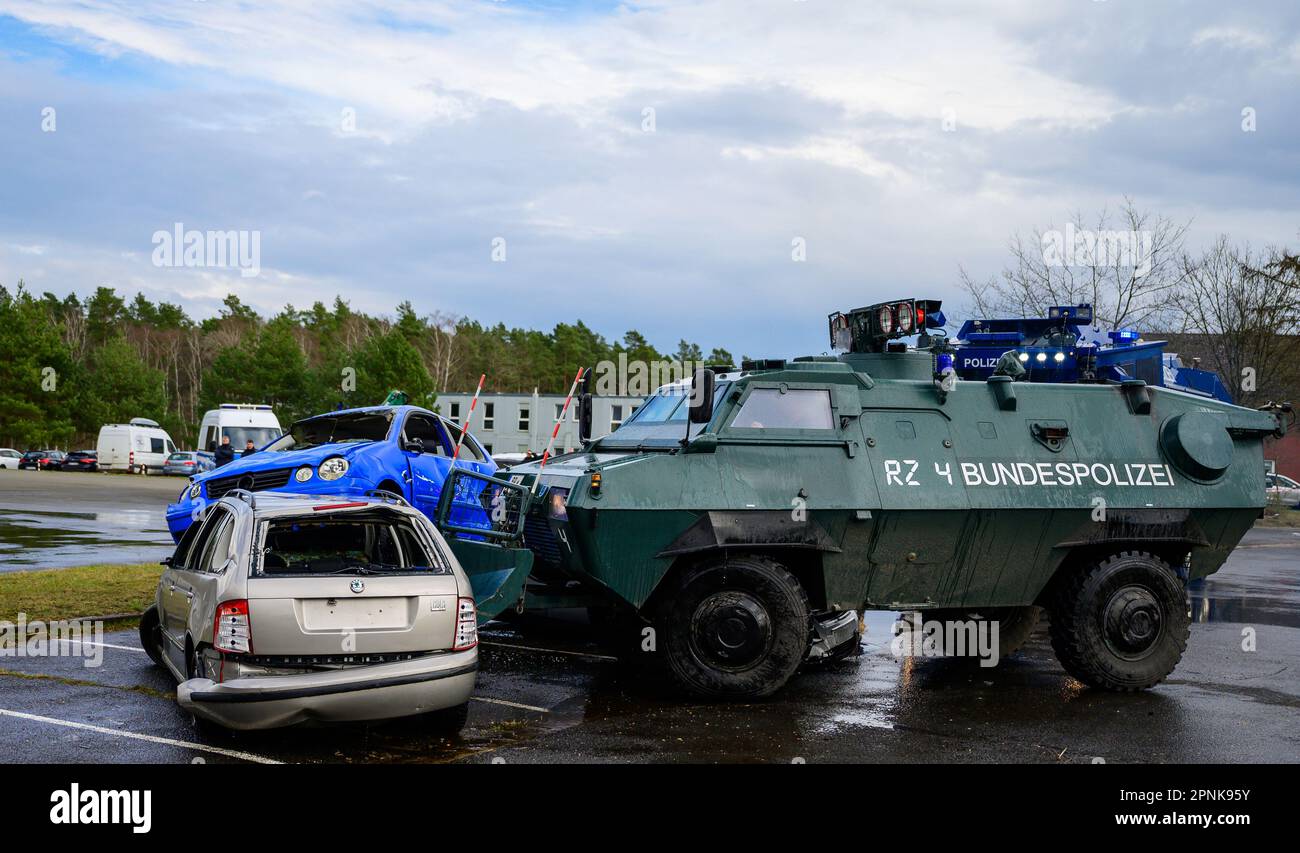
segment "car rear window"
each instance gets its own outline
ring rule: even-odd
[[[259,573],[268,576],[303,575],[410,573],[417,572],[449,573],[450,569],[444,560],[425,546],[409,519],[389,513],[350,512],[311,517],[297,516],[266,522]]]
[[[181,462],[186,461],[190,458],[187,453],[173,453],[168,459],[168,461],[177,462]]]

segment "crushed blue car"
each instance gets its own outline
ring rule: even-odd
[[[209,505],[232,493],[254,502],[258,492],[292,493],[323,497],[391,495],[421,511],[437,525],[474,583],[480,619],[490,618],[517,601],[532,564],[531,552],[519,546],[528,494],[522,487],[494,477],[498,466],[473,435],[466,432],[453,465],[460,428],[431,411],[411,405],[384,405],[325,413],[295,422],[286,433],[259,449],[221,467],[193,476],[166,514],[169,531],[176,542]]]

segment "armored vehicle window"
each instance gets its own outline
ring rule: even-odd
[[[652,396],[642,407],[635,420],[638,423],[654,423],[667,421],[673,412],[682,402],[687,397],[683,389],[673,388]]]
[[[755,388],[750,394],[731,423],[732,429],[815,429],[828,430],[834,428],[829,391],[824,389],[799,389]]]

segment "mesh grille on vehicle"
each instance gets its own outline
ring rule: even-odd
[[[558,543],[547,520],[537,513],[530,512],[525,519],[524,532],[525,543],[534,553],[539,561],[552,565],[559,565],[561,556]]]
[[[520,485],[493,482],[491,478],[466,469],[453,469],[442,488],[450,491],[450,501],[446,507],[448,520],[453,526],[490,531],[510,536],[517,535],[520,528],[520,518],[527,500],[527,490]]]
[[[220,498],[233,489],[239,488],[254,492],[279,488],[287,484],[292,474],[293,468],[253,472],[247,472],[239,475],[209,480],[206,485],[208,498],[214,500]]]

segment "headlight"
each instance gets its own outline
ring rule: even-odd
[[[202,485],[199,483],[194,483],[189,490],[189,498],[192,500],[199,498],[202,491]]]
[[[309,466],[303,466],[295,471],[295,480],[300,483],[306,482],[311,479],[313,475],[313,469]],[[346,470],[346,462],[344,465],[344,470]]]
[[[321,479],[327,481],[331,481],[339,479],[348,471],[349,465],[346,459],[339,457],[332,457],[321,463],[318,469],[318,473]]]

